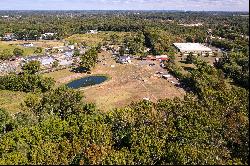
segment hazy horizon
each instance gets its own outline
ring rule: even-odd
[[[173,12],[177,11],[175,12],[227,12],[231,13],[232,12],[249,13],[249,11],[233,11],[217,10],[206,10],[208,11],[204,10],[167,10],[155,9],[150,10],[152,9],[139,10],[133,9],[124,9],[126,10],[118,9],[53,9],[55,10],[51,9],[0,9],[0,11],[164,11],[169,12],[167,11],[171,12],[173,11]]]
[[[147,10],[164,10],[169,11],[173,10],[182,11],[212,11],[245,12],[249,12],[249,0],[236,0],[238,1],[230,0],[169,0],[168,1],[164,0],[35,0],[37,1],[31,0],[2,0],[0,3],[0,10]]]

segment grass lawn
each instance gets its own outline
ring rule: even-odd
[[[22,92],[16,92],[5,90],[0,90],[0,108],[2,108],[9,112],[9,113],[13,113],[13,114],[21,111],[21,106],[19,105],[23,102],[25,95],[26,97],[26,93]]]
[[[63,46],[64,44],[63,42],[57,41],[45,41],[41,40],[41,41],[10,41],[0,41],[0,52],[4,50],[4,49],[8,49],[12,53],[15,48],[19,48],[23,50],[24,50],[24,56],[28,56],[34,54],[34,52],[36,49],[36,47],[40,47],[43,48],[43,54],[44,52],[44,48],[51,47],[59,46]],[[25,47],[19,45],[28,42],[33,43],[34,45],[34,47]]]
[[[24,52],[24,56],[28,56],[29,55],[34,54],[34,50],[36,49],[35,47],[31,48],[26,48],[18,45],[5,42],[0,41],[0,52],[1,52],[6,49],[7,49],[11,52],[9,53],[13,53],[13,50],[16,48],[22,49]]]

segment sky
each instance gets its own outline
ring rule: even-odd
[[[189,10],[196,11],[245,11],[249,12],[249,0],[0,0],[0,10],[186,10],[191,11]]]

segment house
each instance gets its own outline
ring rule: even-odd
[[[156,59],[160,61],[165,61],[169,59],[167,55],[158,55],[160,56],[156,56]]]
[[[131,63],[131,58],[128,56],[120,56],[117,61],[119,63],[123,63],[121,64],[127,63]]]
[[[89,32],[87,33],[93,34],[97,34],[98,32],[98,30],[89,30]]]
[[[5,15],[0,17],[4,18],[9,18],[9,16],[7,15]]]
[[[196,23],[194,24],[178,24],[185,27],[198,27],[204,25],[201,23]]]
[[[172,78],[171,77],[171,75],[169,74],[165,74],[161,76],[166,79]]]
[[[40,39],[50,40],[54,39],[55,33],[45,33],[41,35]]]
[[[150,60],[155,61],[156,59],[153,55],[149,55],[145,58],[142,59],[145,60]]]
[[[2,39],[2,40],[6,41],[10,41],[15,39],[15,37],[14,33],[5,33]]]
[[[32,43],[25,43],[23,44],[22,45],[22,46],[27,47],[33,47],[35,45]]]

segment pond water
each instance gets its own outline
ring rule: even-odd
[[[76,80],[73,81],[67,84],[66,86],[73,89],[77,89],[79,88],[86,87],[98,84],[100,84],[108,79],[106,76],[87,76],[89,77],[84,77],[80,79]]]

